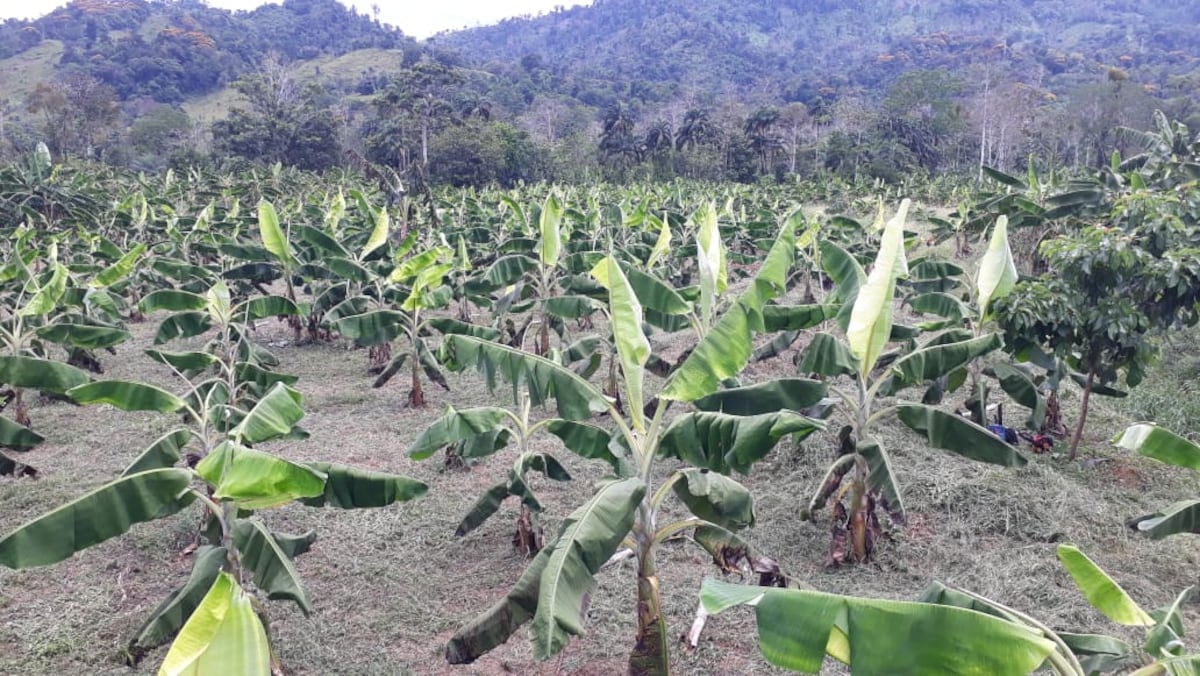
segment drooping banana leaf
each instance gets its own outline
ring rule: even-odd
[[[4,355],[0,357],[0,382],[16,388],[25,388],[57,393],[64,393],[74,387],[87,383],[92,379],[84,370],[57,361],[32,357]]]
[[[186,407],[185,401],[172,393],[157,387],[134,381],[103,380],[74,387],[67,392],[78,404],[108,404],[124,411],[154,411],[162,413],[173,413]]]
[[[587,602],[595,585],[594,576],[615,551],[632,526],[638,507],[645,493],[645,486],[641,479],[635,477],[606,483],[598,488],[593,497],[564,520],[560,534],[553,546],[540,580],[537,608],[530,629],[535,659],[543,660],[558,654],[571,636],[583,635]]]
[[[824,427],[824,423],[790,411],[777,411],[772,413],[748,416],[739,416],[713,412],[690,412],[676,417],[664,432],[658,447],[658,454],[681,459],[692,465],[725,474],[735,470],[744,474],[748,472],[752,464],[770,452],[783,436],[792,435],[802,438]]]
[[[557,542],[548,542],[528,565],[517,582],[507,594],[494,605],[456,633],[447,644],[445,658],[449,664],[469,664],[496,647],[504,643],[521,626],[533,618],[538,606],[541,579]]]
[[[407,453],[413,460],[425,460],[444,447],[482,435],[499,426],[509,417],[505,409],[494,407],[482,407],[463,409],[448,407],[447,411],[438,419],[426,428],[408,449]]]
[[[187,506],[195,497],[187,490],[193,474],[189,470],[170,468],[148,471],[120,478],[21,526],[0,539],[0,564],[17,570],[57,563],[84,549],[126,532],[136,524],[168,516]]]
[[[553,399],[556,403],[559,417],[570,420],[582,420],[608,410],[608,399],[596,387],[573,372],[549,360],[515,349],[481,340],[470,336],[452,335],[446,337],[442,344],[441,362],[452,370],[457,371],[474,366],[484,373],[489,390],[495,390],[498,375],[513,386],[514,400],[520,388],[524,386],[535,406]]]
[[[824,382],[799,378],[781,378],[751,386],[721,390],[713,394],[695,401],[694,406],[703,411],[713,411],[742,416],[755,415],[786,409],[794,411],[801,411],[820,402],[825,397],[829,386]]]
[[[271,653],[265,630],[255,611],[251,597],[241,589],[231,575],[222,571],[181,630],[167,653],[159,673],[164,676],[199,676],[203,674],[237,674],[247,676],[268,676],[271,672]]]
[[[734,480],[721,474],[700,468],[686,468],[680,471],[681,478],[674,483],[672,487],[676,495],[694,515],[706,521],[730,530],[738,530],[753,526],[755,521],[755,515],[752,498],[748,489]]]
[[[771,589],[734,584],[710,579],[703,583],[701,601],[709,613],[718,614],[736,605],[754,604],[761,649],[768,662],[783,668],[804,673],[819,673],[827,654],[848,664],[853,673],[909,675],[969,673],[1024,676],[1037,668],[1055,648],[1054,643],[1029,628],[979,612],[951,606],[839,596],[814,591]]]
[[[255,586],[267,593],[267,597],[272,600],[285,599],[294,601],[307,618],[311,612],[311,607],[291,559],[278,544],[274,536],[258,518],[238,519],[233,528],[233,541],[239,552],[239,559],[245,570],[253,575]]]
[[[167,643],[181,629],[208,592],[226,563],[227,551],[224,547],[201,546],[194,554],[191,573],[187,581],[168,596],[151,614],[135,634],[127,649],[136,661],[148,650]]]
[[[972,460],[1011,467],[1022,467],[1028,461],[1013,447],[988,430],[963,417],[943,411],[927,405],[902,403],[897,406],[897,416],[906,426],[924,436],[931,446],[953,452]]]
[[[324,490],[321,495],[300,499],[303,504],[314,507],[328,506],[345,509],[377,508],[418,498],[426,493],[428,488],[425,483],[404,476],[355,468],[334,463],[316,462],[307,465],[326,476]]]

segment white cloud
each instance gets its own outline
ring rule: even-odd
[[[378,5],[380,20],[398,27],[407,34],[422,38],[444,30],[451,30],[469,26],[490,24],[509,17],[547,12],[558,6],[590,5],[592,0],[439,0],[432,2],[414,2],[410,0],[341,0],[344,4],[356,7],[360,13],[372,14],[372,5]],[[0,0],[0,18],[37,18],[66,3],[62,0]],[[261,0],[207,0],[210,6],[232,9],[250,9],[266,3]]]

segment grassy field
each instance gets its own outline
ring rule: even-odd
[[[300,375],[311,440],[271,446],[271,450],[296,461],[327,460],[411,475],[430,484],[424,499],[382,510],[350,512],[289,507],[263,515],[273,528],[295,533],[316,529],[316,546],[296,561],[315,610],[307,620],[292,603],[270,602],[271,630],[290,674],[603,674],[622,673],[634,631],[633,563],[625,561],[602,570],[591,606],[588,633],[551,662],[535,664],[523,629],[509,643],[469,667],[451,668],[441,658],[446,638],[502,595],[519,575],[524,563],[509,543],[517,511],[511,501],[478,532],[456,539],[452,531],[478,495],[505,473],[517,451],[508,449],[467,470],[446,470],[438,457],[420,464],[405,458],[405,448],[447,404],[463,407],[507,400],[507,389],[491,396],[474,372],[450,377],[453,392],[429,389],[430,407],[406,411],[402,378],[377,391],[365,373],[366,353],[339,343],[291,346],[284,326],[270,322],[255,337],[281,357],[280,371]],[[1160,369],[1127,402],[1099,402],[1079,462],[1035,455],[1027,468],[1008,470],[968,462],[922,447],[908,431],[892,430],[882,441],[893,453],[910,516],[909,527],[882,543],[872,564],[827,570],[828,526],[802,522],[799,515],[833,454],[833,431],[812,437],[798,448],[785,441],[744,480],[756,498],[758,522],[748,538],[798,580],[818,591],[912,599],[932,580],[973,590],[1033,615],[1056,629],[1110,631],[1114,628],[1082,599],[1054,556],[1058,542],[1076,542],[1148,608],[1163,605],[1196,579],[1200,551],[1187,536],[1156,542],[1139,537],[1124,526],[1125,519],[1199,493],[1198,476],[1128,455],[1106,441],[1132,419],[1171,414],[1173,423],[1195,424],[1179,394],[1181,370],[1200,365],[1196,342],[1180,338]],[[121,661],[121,649],[154,606],[189,574],[190,562],[185,552],[200,517],[193,511],[142,526],[54,567],[24,572],[0,571],[0,674],[132,673]],[[49,440],[26,457],[43,472],[38,480],[0,479],[0,533],[115,476],[131,459],[175,422],[166,416],[43,403],[31,408],[34,425]],[[712,618],[696,652],[675,643],[674,660],[680,674],[775,674],[757,652],[752,613],[742,610]],[[702,579],[718,573],[704,552],[683,539],[664,547],[660,565],[670,632],[679,638],[691,624]],[[585,498],[605,466],[558,452],[576,481],[536,483],[547,509],[546,531]],[[135,340],[104,359],[108,377],[139,379],[174,387],[166,370],[142,355],[156,324],[134,324]],[[789,354],[748,368],[746,381],[777,376],[794,368]],[[149,655],[136,672],[152,672],[164,654],[161,649]],[[1079,398],[1063,399],[1069,423]]]

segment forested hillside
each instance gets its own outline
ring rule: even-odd
[[[895,182],[911,176],[978,175],[983,166],[1022,170],[1031,156],[1043,167],[1106,164],[1112,150],[1132,151],[1120,128],[1146,129],[1155,110],[1200,129],[1200,7],[1188,2],[1146,7],[1126,0],[1104,2],[859,0],[855,1],[609,0],[418,41],[336,0],[286,0],[245,13],[212,9],[200,0],[77,0],[43,18],[0,24],[0,155],[27,152],[41,140],[57,155],[75,155],[148,169],[246,161],[317,169],[351,165],[408,182],[471,185],[525,181],[688,177],[745,181],[822,173]]]
[[[778,2],[723,0],[599,0],[593,6],[572,8],[534,19],[512,19],[496,25],[443,35],[437,40],[482,63],[503,64],[532,58],[560,75],[600,81],[668,85],[665,92],[697,87],[711,92],[783,97],[808,103],[840,94],[884,91],[899,74],[912,69],[948,68],[958,72],[984,63],[1060,92],[1089,81],[1109,67],[1120,67],[1138,82],[1162,90],[1174,86],[1173,76],[1191,71],[1200,52],[1200,37],[1193,28],[1200,22],[1200,5],[1185,3],[1090,2],[975,0],[785,0]]]

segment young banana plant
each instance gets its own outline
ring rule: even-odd
[[[144,249],[140,244],[107,268],[88,264],[89,269],[99,269],[87,284],[81,282],[82,275],[60,261],[56,244],[50,244],[45,259],[33,248],[26,249],[31,233],[18,236],[11,261],[0,270],[0,288],[4,288],[8,300],[0,310],[0,382],[7,386],[5,405],[13,405],[14,418],[0,417],[0,447],[16,452],[27,451],[44,439],[32,430],[25,397],[26,389],[61,396],[70,388],[90,381],[88,371],[99,372],[103,369],[91,351],[112,348],[128,339],[130,335],[121,325],[114,297],[106,289],[127,275]],[[35,469],[0,452],[0,474],[36,475]],[[51,358],[49,344],[57,344],[66,351],[66,363]],[[30,267],[43,269],[39,275]]]
[[[257,595],[294,601],[307,616],[312,609],[292,561],[309,549],[316,536],[311,532],[298,536],[272,532],[255,513],[294,502],[316,507],[363,508],[384,506],[423,495],[426,485],[403,476],[365,471],[330,463],[297,464],[253,447],[268,440],[301,436],[296,425],[304,416],[301,396],[280,374],[261,396],[242,396],[261,387],[265,372],[244,362],[246,333],[238,329],[237,315],[253,315],[257,299],[234,305],[222,283],[203,296],[205,313],[218,335],[208,352],[150,353],[175,371],[190,390],[184,398],[158,386],[132,381],[104,380],[78,385],[68,392],[80,404],[106,403],[122,410],[183,414],[192,425],[171,430],[139,454],[119,478],[21,526],[0,539],[0,564],[16,570],[54,564],[90,547],[129,531],[137,524],[171,516],[196,503],[207,507],[208,525],[200,531],[191,577],[156,609],[125,648],[130,663],[137,663],[149,649],[175,639],[160,670],[167,674],[220,673],[265,675],[279,672],[270,648]],[[161,291],[143,300],[155,306],[167,301]],[[197,374],[213,373],[194,382],[182,374],[185,370]]]
[[[826,390],[819,382],[792,379],[718,392],[719,384],[738,374],[751,357],[753,336],[762,330],[762,306],[784,290],[794,258],[794,233],[785,226],[755,278],[664,386],[653,414],[644,414],[644,368],[651,351],[642,330],[642,307],[619,262],[610,255],[597,264],[592,275],[608,290],[608,312],[618,356],[627,416],[620,415],[611,399],[570,370],[538,356],[466,336],[449,336],[443,344],[446,359],[454,368],[479,367],[494,388],[497,375],[525,390],[534,406],[554,399],[559,419],[590,438],[588,452],[607,461],[614,473],[599,482],[591,499],[567,516],[557,536],[550,539],[506,597],[459,632],[450,641],[445,655],[451,663],[468,663],[507,640],[518,627],[530,621],[535,657],[544,660],[560,652],[570,638],[585,633],[586,604],[601,566],[624,544],[635,558],[638,631],[628,666],[632,674],[665,674],[670,672],[669,643],[657,569],[657,551],[669,537],[695,529],[728,534],[754,525],[753,501],[748,490],[729,475],[735,471],[746,472],[787,434],[801,439],[823,425],[790,409],[819,402]],[[689,463],[658,484],[655,459],[674,458]],[[690,516],[663,523],[666,501],[674,495]],[[697,409],[668,419],[667,410],[674,401],[695,403]],[[612,429],[583,422],[599,413],[607,413]],[[568,448],[586,456],[568,437],[560,434]]]
[[[883,396],[950,374],[1002,345],[999,334],[971,335],[952,331],[939,335],[904,355],[884,357],[884,350],[892,338],[897,281],[908,274],[903,235],[909,202],[905,200],[883,231],[879,250],[869,276],[859,269],[845,279],[858,286],[848,314],[843,311],[845,341],[829,333],[817,333],[799,357],[799,371],[834,379],[849,378],[850,388],[837,382],[828,388],[840,399],[842,413],[849,419],[840,436],[839,457],[830,467],[802,516],[809,519],[828,505],[833,511],[832,542],[828,565],[867,560],[881,531],[876,507],[880,507],[901,524],[905,518],[900,489],[891,466],[890,458],[873,431],[886,416],[895,415],[901,423],[923,436],[931,446],[951,451],[970,459],[1007,466],[1023,466],[1027,461],[1013,448],[981,426],[926,404],[901,401],[889,404]]]
[[[445,334],[462,333],[494,339],[500,334],[495,330],[471,325],[454,319],[428,317],[427,312],[444,307],[449,301],[451,290],[442,282],[454,268],[454,263],[447,262],[454,252],[447,247],[438,246],[401,261],[387,277],[387,287],[379,286],[379,296],[399,303],[398,311],[385,307],[341,317],[332,324],[337,331],[363,345],[388,345],[387,354],[391,357],[380,368],[373,387],[382,387],[408,364],[412,381],[406,404],[411,407],[424,407],[426,403],[421,373],[444,389],[450,389],[434,351],[427,340],[434,328]],[[402,336],[406,338],[406,349],[392,357],[391,342]],[[366,307],[372,301],[364,298],[346,300],[343,306],[359,299]]]

